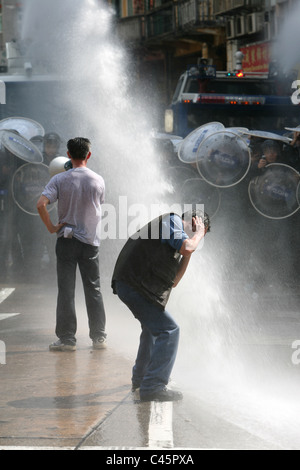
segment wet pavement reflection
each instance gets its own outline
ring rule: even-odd
[[[46,292],[43,310],[47,304],[47,315],[44,313],[37,317],[41,304],[30,309],[25,300],[20,315],[2,320],[0,325],[1,339],[6,343],[6,364],[0,365],[1,392],[0,397],[0,446],[14,445],[23,446],[32,445],[75,446],[117,406],[125,398],[129,391],[128,378],[130,374],[129,362],[110,348],[103,350],[92,350],[90,339],[79,334],[79,345],[76,352],[49,352],[48,347],[53,338],[53,317],[52,313],[53,301],[45,302],[49,295]],[[18,290],[12,299],[6,303],[6,310],[18,304]],[[32,288],[31,299],[42,294],[38,288]],[[46,323],[50,324],[48,329],[44,329]]]
[[[104,449],[213,449],[270,449],[297,448],[299,433],[290,412],[293,408],[297,414],[300,406],[295,406],[283,413],[288,403],[281,398],[282,416],[276,406],[274,391],[259,395],[258,402],[250,391],[229,389],[230,393],[220,386],[214,387],[214,383],[202,382],[201,386],[191,380],[181,381],[179,385],[184,395],[183,401],[176,403],[140,403],[138,391],[131,394],[130,387],[131,370],[139,333],[137,322],[118,304],[108,298],[108,348],[103,350],[93,350],[88,334],[86,313],[83,308],[84,302],[79,292],[77,350],[72,352],[50,352],[48,348],[54,338],[55,286],[50,283],[47,287],[42,284],[15,284],[15,290],[4,291],[8,286],[0,287],[0,292],[11,293],[0,305],[0,340],[5,346],[5,363],[0,363],[0,449],[70,449],[75,450]],[[281,350],[276,346],[276,357],[283,362],[281,381],[290,378],[290,366]],[[260,343],[254,350],[251,342],[251,357],[258,353],[257,364],[260,359]],[[184,358],[179,355],[178,370],[182,370],[180,363]],[[268,409],[270,414],[261,412],[259,407]],[[295,366],[292,371],[297,374],[298,370]],[[289,423],[295,424],[291,429]]]

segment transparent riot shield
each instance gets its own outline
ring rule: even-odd
[[[172,186],[173,194],[176,195],[175,198],[176,200],[181,193],[181,189],[183,185],[186,180],[194,178],[198,176],[197,170],[193,168],[194,167],[188,165],[184,166],[185,165],[170,167],[168,170],[168,180],[169,182]]]
[[[204,139],[211,134],[224,128],[223,124],[219,122],[213,122],[206,124],[199,127],[192,132],[179,144],[178,153],[178,157],[182,162],[187,163],[196,163],[197,159],[197,153],[199,146]]]
[[[251,152],[246,142],[239,134],[226,130],[216,132],[208,136],[200,145],[197,152],[197,166],[200,176],[211,185],[221,188],[227,188],[236,185],[245,177],[249,170],[251,162]]]
[[[181,189],[181,200],[184,205],[192,205],[194,206],[198,204],[204,205],[204,209],[209,215],[212,219],[217,213],[220,207],[221,200],[220,191],[215,187],[209,184],[201,178],[192,178],[185,181]]]
[[[29,163],[43,163],[43,156],[41,152],[32,142],[12,131],[2,131],[1,134],[1,142],[4,147],[13,155]]]
[[[32,119],[20,117],[10,117],[0,121],[0,130],[14,130],[18,132],[21,136],[28,140],[34,137],[39,136],[45,136],[45,131],[42,125]]]
[[[36,208],[37,202],[44,188],[50,179],[48,166],[41,164],[37,164],[27,163],[18,168],[13,177],[12,184],[12,190],[13,200],[22,211],[30,215],[38,216],[38,212]],[[49,212],[56,206],[54,204],[49,206]]]
[[[256,211],[265,217],[272,219],[281,219],[289,217],[299,210],[299,174],[295,169],[287,165],[278,163],[274,163],[266,166],[261,176],[256,177],[250,181],[248,189],[249,198]]]
[[[258,138],[268,140],[274,140],[282,142],[286,144],[290,143],[292,139],[286,136],[280,135],[278,134],[265,131],[257,130],[247,130],[249,131],[244,131],[244,134],[247,135]]]

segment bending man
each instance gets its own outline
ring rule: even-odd
[[[138,352],[132,375],[132,390],[140,388],[140,397],[142,401],[170,401],[182,399],[182,394],[177,391],[168,389],[167,386],[176,357],[179,339],[179,327],[170,315],[165,309],[172,288],[176,286],[184,274],[189,263],[191,256],[211,226],[207,214],[185,213],[182,217],[172,214],[161,216],[151,222],[131,237],[124,246],[117,260],[112,280],[112,289],[128,307],[141,324],[142,330]],[[190,230],[191,238],[186,232]]]

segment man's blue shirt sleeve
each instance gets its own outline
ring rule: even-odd
[[[167,243],[173,248],[179,252],[185,239],[189,238],[185,232],[183,228],[183,223],[181,217],[175,214],[164,216],[162,220],[161,237],[162,243]]]

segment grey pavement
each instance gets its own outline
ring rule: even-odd
[[[139,334],[137,323],[115,297],[106,297],[108,317],[108,346],[106,350],[94,351],[89,340],[83,299],[78,292],[78,351],[66,353],[50,353],[47,346],[54,340],[54,321],[56,297],[55,283],[51,281],[47,284],[41,283],[0,285],[0,341],[5,347],[5,363],[0,364],[0,449],[66,449],[75,450],[186,449],[223,449],[262,450],[298,448],[300,440],[298,393],[300,366],[291,362],[292,353],[291,341],[300,337],[297,312],[290,311],[283,320],[279,313],[265,314],[257,330],[254,317],[246,340],[242,334],[238,339],[240,364],[253,364],[246,369],[247,383],[237,377],[244,377],[245,369],[236,372],[232,366],[232,376],[223,381],[221,373],[211,378],[205,371],[201,377],[201,356],[195,358],[195,344],[190,352],[194,361],[189,371],[185,356],[187,341],[183,330],[182,347],[178,356],[178,365],[174,372],[175,386],[179,386],[184,394],[184,401],[172,404],[141,403],[138,394],[130,391],[131,370]],[[227,359],[219,370],[234,363]],[[199,361],[199,370],[194,367]]]

